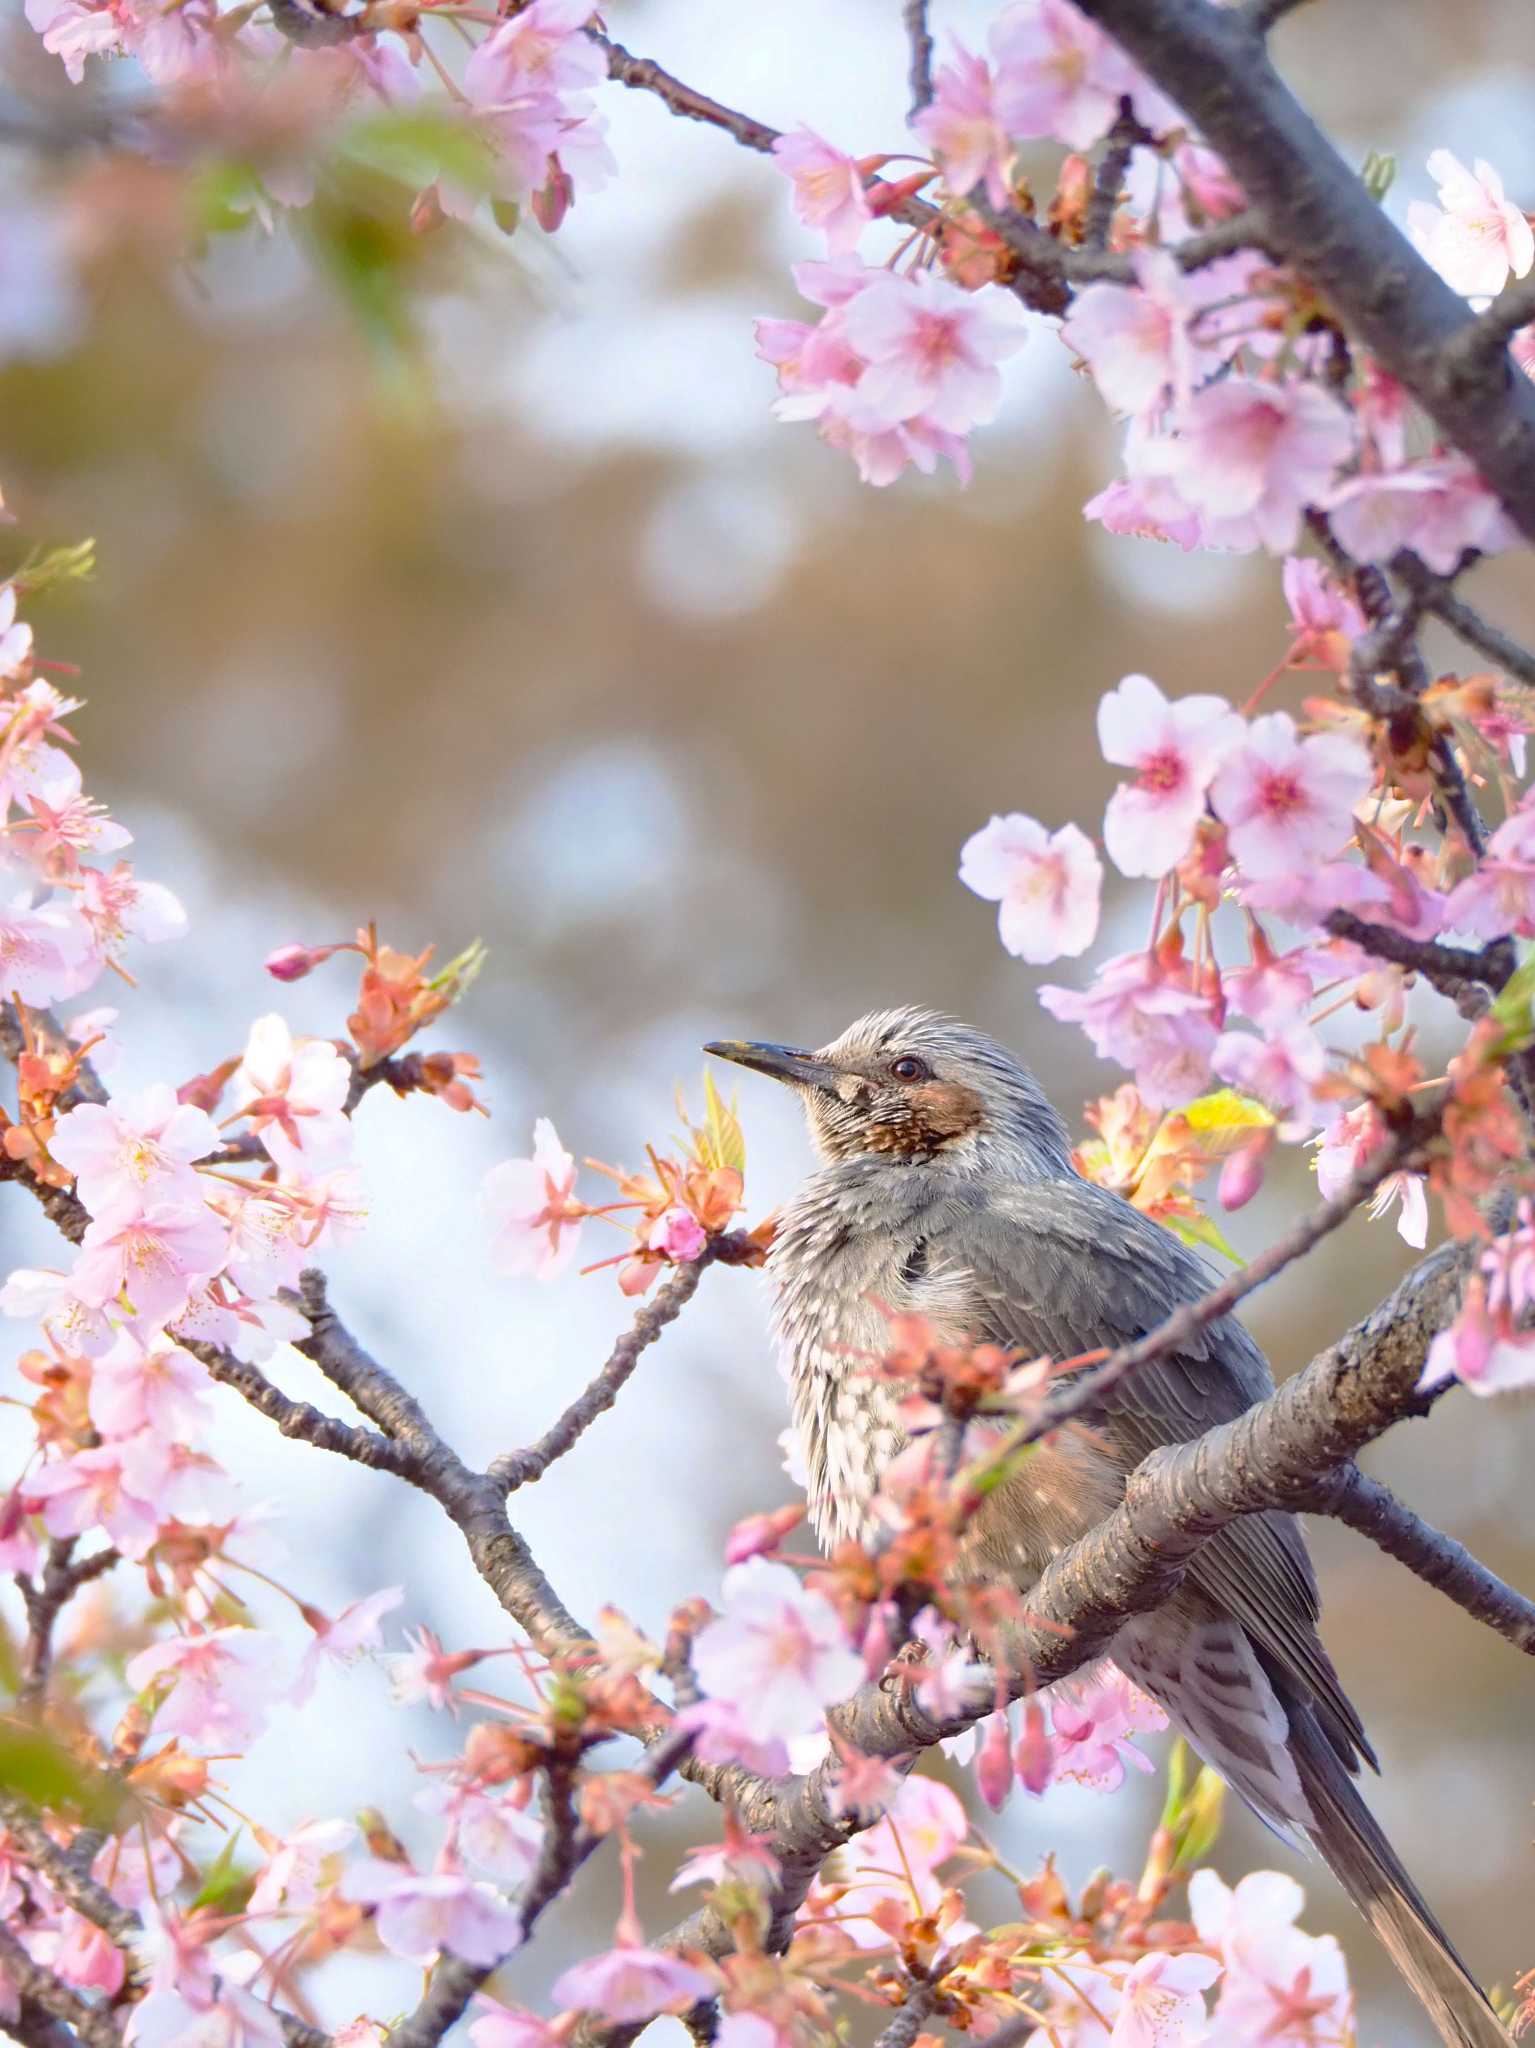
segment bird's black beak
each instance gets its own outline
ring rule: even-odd
[[[759,1072],[786,1083],[835,1090],[839,1070],[810,1052],[772,1043],[741,1041],[714,1041],[706,1044],[704,1050],[710,1054]]]

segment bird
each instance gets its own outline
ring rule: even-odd
[[[1031,1070],[999,1041],[933,1010],[908,1006],[868,1013],[818,1051],[761,1041],[711,1041],[706,1052],[784,1083],[798,1095],[820,1163],[782,1211],[766,1265],[808,1480],[809,1512],[823,1548],[872,1535],[871,1509],[885,1469],[902,1449],[901,1388],[866,1370],[888,1347],[891,1314],[922,1315],[945,1343],[994,1342],[1024,1356],[1065,1360],[1135,1340],[1213,1284],[1206,1264],[1163,1226],[1075,1170],[1066,1126]],[[1106,1648],[1111,1663],[1159,1704],[1192,1746],[1276,1832],[1322,1856],[1367,1919],[1449,2048],[1507,2048],[1509,2037],[1359,1793],[1356,1775],[1378,1761],[1320,1637],[1318,1583],[1296,1518],[1274,1512],[1235,1520],[1199,1549],[1171,1601],[1122,1625]],[[1028,1590],[1053,1557],[1113,1511],[1135,1466],[1159,1448],[1190,1440],[1268,1397],[1275,1385],[1266,1357],[1240,1321],[1228,1314],[1120,1381],[1092,1431],[1059,1432],[986,1500],[972,1527],[966,1573]]]

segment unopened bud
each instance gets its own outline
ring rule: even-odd
[[[1230,1212],[1240,1209],[1258,1193],[1265,1175],[1267,1157],[1273,1134],[1266,1131],[1261,1138],[1232,1154],[1223,1165],[1218,1184],[1218,1198],[1223,1209]]]
[[[334,945],[315,948],[292,944],[280,948],[268,955],[263,964],[267,972],[274,978],[284,982],[293,982],[305,977],[326,960],[339,948]]]

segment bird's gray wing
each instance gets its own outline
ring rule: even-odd
[[[1131,1341],[1160,1324],[1177,1306],[1208,1291],[1213,1276],[1177,1238],[1114,1194],[1085,1181],[1017,1183],[989,1195],[948,1242],[973,1274],[983,1334],[1030,1354],[1060,1358]],[[1190,1566],[1189,1580],[1241,1624],[1257,1647],[1312,1703],[1344,1761],[1372,1757],[1364,1731],[1315,1632],[1320,1612],[1316,1583],[1299,1525],[1288,1515],[1269,1514],[1238,1519],[1203,1547]],[[1115,1391],[1113,1409],[1101,1425],[1129,1470],[1157,1448],[1186,1441],[1237,1415],[1272,1392],[1273,1379],[1259,1347],[1235,1318],[1226,1318],[1193,1335],[1177,1352],[1139,1366]]]

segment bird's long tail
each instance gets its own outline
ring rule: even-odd
[[[1290,1727],[1289,1746],[1313,1820],[1305,1833],[1369,1923],[1438,2030],[1447,2048],[1509,2048],[1510,2038],[1405,1869],[1308,1706],[1285,1701]]]

